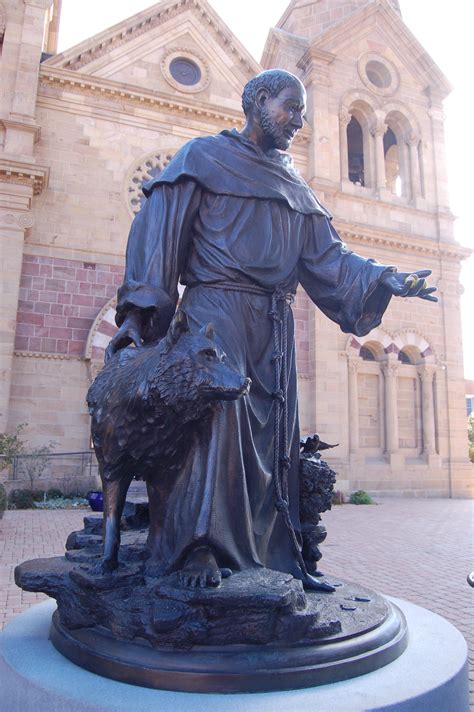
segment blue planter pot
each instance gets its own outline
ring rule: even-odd
[[[87,502],[88,500],[89,505],[94,512],[103,512],[103,493],[99,491],[89,491],[86,496]]]

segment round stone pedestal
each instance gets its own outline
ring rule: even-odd
[[[0,708],[12,712],[124,712],[209,712],[274,712],[275,708],[291,712],[361,712],[365,711],[416,712],[468,712],[467,646],[461,634],[445,620],[427,610],[404,601],[395,600],[407,619],[410,638],[407,649],[397,660],[378,670],[353,679],[302,690],[249,694],[205,694],[183,693],[149,689],[109,680],[77,667],[55,650],[48,637],[55,604],[52,600],[35,606],[19,616],[8,625],[0,639],[0,687],[2,691]]]

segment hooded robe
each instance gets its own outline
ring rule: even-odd
[[[229,365],[252,380],[250,394],[235,401],[222,403],[213,416],[210,428],[197,434],[187,461],[172,488],[157,549],[159,557],[169,570],[180,566],[189,549],[200,544],[212,547],[219,565],[236,570],[263,566],[302,577],[282,513],[276,510],[273,465],[275,437],[275,403],[274,326],[271,317],[272,293],[293,294],[300,283],[313,302],[345,332],[363,336],[378,325],[392,295],[379,283],[383,272],[394,270],[349,252],[332,226],[330,216],[293,166],[290,156],[275,150],[267,153],[232,129],[212,137],[195,138],[184,146],[160,175],[144,187],[147,200],[133,222],[128,241],[124,283],[118,293],[117,322],[120,327],[130,307],[143,309],[143,338],[150,342],[163,335],[178,299],[177,281],[187,286],[182,300],[192,331],[213,322],[216,340],[226,353]],[[286,362],[286,422],[289,459],[288,498],[291,521],[299,538],[298,485],[299,439],[293,317],[290,310],[287,321]],[[172,311],[159,307],[170,298]]]

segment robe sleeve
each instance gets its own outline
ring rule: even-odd
[[[318,308],[333,321],[340,325],[342,331],[359,336],[366,335],[371,330],[379,325],[392,295],[380,282],[381,276],[388,271],[396,271],[395,267],[382,265],[351,252],[345,245],[328,219],[317,215],[311,215],[307,222],[308,231],[304,243],[298,266],[298,275],[300,283]]]
[[[178,298],[178,282],[185,265],[191,242],[193,223],[199,208],[201,189],[192,179],[172,184],[162,184],[155,187],[132,223],[127,245],[124,282],[118,291],[116,322],[118,326],[122,324],[130,309],[139,309],[142,313],[142,338],[146,341],[153,341],[164,335],[173,316]]]

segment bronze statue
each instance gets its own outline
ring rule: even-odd
[[[66,556],[24,562],[15,569],[15,580],[23,589],[48,593],[59,602],[49,631],[52,643],[69,659],[87,669],[115,679],[158,688],[207,692],[231,692],[297,688],[345,679],[376,669],[400,656],[408,642],[406,621],[395,605],[358,584],[323,577],[317,567],[326,533],[319,515],[330,507],[335,474],[318,454],[329,446],[315,435],[300,442],[297,409],[294,333],[291,303],[299,283],[316,305],[344,331],[362,336],[379,324],[393,294],[437,301],[426,281],[429,270],[405,274],[349,252],[332,227],[330,216],[295,169],[286,151],[303,123],[306,99],[304,87],[296,77],[279,69],[259,73],[244,89],[243,106],[247,121],[242,133],[235,130],[190,141],[144,190],[148,199],[135,219],[129,236],[124,284],[118,292],[117,323],[120,328],[107,349],[107,364],[88,392],[92,429],[105,492],[104,549],[98,518],[85,517],[83,530],[69,535]],[[133,475],[146,478],[150,506],[123,503]],[[186,287],[177,315],[178,280]]]
[[[152,551],[168,570],[179,570],[182,586],[219,585],[221,568],[235,571],[265,567],[292,574],[310,588],[331,590],[307,572],[301,553],[301,531],[298,507],[298,477],[299,443],[293,322],[290,305],[299,282],[317,306],[346,332],[363,335],[378,325],[393,295],[435,300],[425,282],[429,269],[407,274],[351,253],[343,244],[331,224],[331,218],[294,167],[286,151],[303,123],[307,96],[300,80],[283,70],[269,70],[254,77],[244,89],[242,102],[247,121],[242,132],[226,130],[216,136],[193,139],[184,146],[160,175],[143,188],[148,199],[132,225],[128,243],[125,280],[118,293],[117,322],[120,328],[108,347],[108,358],[132,342],[138,349],[164,338],[178,299],[177,281],[186,285],[182,303],[194,331],[211,321],[215,327],[217,343],[227,354],[230,367],[253,381],[249,396],[226,403],[216,410],[194,444],[194,456],[188,459],[169,496],[160,538]]]

